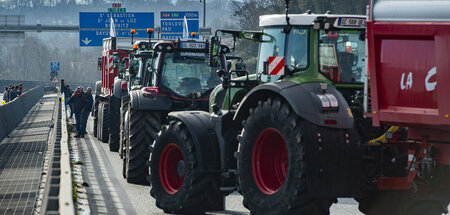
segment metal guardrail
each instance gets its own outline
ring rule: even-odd
[[[52,140],[53,143],[50,150],[51,157],[49,160],[49,165],[48,176],[47,176],[43,201],[43,205],[40,211],[40,214],[46,214],[75,215],[75,211],[72,188],[72,171],[70,162],[69,143],[69,135],[67,130],[65,105],[64,104],[64,100],[59,97],[55,105],[56,111],[55,123]]]
[[[12,101],[0,106],[0,141],[9,135],[9,133],[17,127],[26,115],[37,102],[42,98],[44,94],[44,90],[43,86],[39,86],[32,89],[24,93],[23,95],[16,98]]]
[[[59,213],[65,215],[75,215],[75,210],[73,198],[72,187],[72,172],[70,162],[70,158],[68,138],[69,137],[67,129],[67,124],[65,111],[66,107],[63,99],[61,99],[61,114],[62,112],[61,121],[61,154],[60,162],[61,166],[60,184],[59,195]]]

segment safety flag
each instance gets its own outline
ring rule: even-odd
[[[186,17],[187,16],[184,16],[183,27],[183,38],[189,38],[189,34],[188,23]]]
[[[111,16],[110,23],[110,37],[116,37],[116,32],[113,18]]]

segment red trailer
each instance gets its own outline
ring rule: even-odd
[[[105,96],[111,96],[115,77],[119,76],[118,75],[118,70],[117,63],[123,60],[124,58],[129,57],[129,52],[132,48],[130,41],[132,40],[129,38],[123,38],[111,37],[103,40],[103,46],[101,62],[102,64],[101,69],[102,73],[101,86],[101,93]],[[116,61],[116,66],[114,64]]]
[[[119,131],[118,125],[119,123],[119,114],[121,97],[127,94],[125,82],[123,79],[129,64],[127,59],[132,51],[133,46],[130,38],[111,37],[103,39],[102,57],[98,60],[98,69],[101,70],[101,80],[96,82],[96,92],[94,108],[94,131],[93,133],[100,141],[112,143],[111,145],[117,145],[114,143],[118,143]]]
[[[418,0],[414,1],[372,0],[369,7],[369,15],[367,23],[368,63],[368,84],[370,91],[370,96],[366,99],[371,107],[367,115],[371,117],[374,126],[400,126],[403,136],[392,132],[386,134],[387,140],[373,145],[381,145],[381,154],[378,158],[380,164],[376,167],[380,169],[369,178],[379,191],[397,190],[407,194],[410,205],[420,206],[427,208],[425,214],[438,214],[445,213],[450,197],[450,55],[450,1],[438,1]],[[395,157],[392,149],[396,149],[398,153],[404,152],[404,165],[392,172],[400,156]],[[440,204],[444,207],[442,211],[431,209]],[[400,200],[395,200],[393,204],[402,205]],[[407,213],[418,214],[419,209]],[[424,201],[434,204],[423,206]],[[393,208],[385,207],[387,211]]]

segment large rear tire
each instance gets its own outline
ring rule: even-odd
[[[219,189],[220,183],[220,174],[201,173],[197,167],[197,157],[192,137],[186,127],[179,121],[174,120],[168,125],[164,125],[156,138],[154,146],[151,152],[150,163],[150,179],[152,186],[150,194],[156,199],[156,206],[169,213],[186,214],[202,214],[207,211],[222,207],[223,197]]]
[[[121,116],[120,114],[121,102],[121,98],[118,98],[114,96],[111,96],[109,105],[108,110],[108,121],[109,119],[108,128],[109,129],[108,136],[108,143],[110,151],[114,152],[118,152],[120,144],[120,120]]]
[[[103,116],[102,118],[103,112],[103,103],[99,103],[98,105],[98,109],[97,126],[97,138],[100,142],[101,141],[102,131],[102,123],[103,119],[102,121]]]
[[[97,137],[97,132],[99,131],[97,131],[98,115],[98,104],[97,99],[99,98],[95,98],[94,102],[94,106],[95,105],[93,109],[94,109],[92,114],[93,116],[93,136],[96,137]]]
[[[94,117],[93,122],[93,136],[96,137],[97,137],[97,128],[98,118],[96,117]]]
[[[131,109],[130,104],[129,105],[129,120],[128,124],[129,130],[125,161],[126,166],[125,167],[127,182],[139,184],[148,184],[147,178],[148,174],[148,169],[147,162],[149,159],[149,148],[153,143],[156,134],[160,129],[160,125],[161,117],[159,111],[140,111]]]
[[[101,120],[101,128],[100,141],[104,143],[108,143],[109,137],[109,104],[107,103],[103,103],[101,110],[102,115]]]
[[[126,96],[122,97],[120,112],[120,130],[119,147],[118,152],[120,157],[123,159],[123,155],[126,139],[127,141],[126,134],[125,119],[125,115],[128,109],[129,96]]]
[[[258,105],[250,114],[244,125],[242,133],[239,139],[240,144],[238,155],[238,171],[239,189],[244,198],[243,203],[253,214],[303,214],[316,215],[329,214],[329,208],[332,204],[332,200],[320,200],[314,199],[309,196],[306,175],[306,166],[305,153],[306,143],[301,135],[306,135],[303,131],[310,123],[302,120],[293,112],[288,104],[280,99],[269,99],[264,102],[258,102]]]

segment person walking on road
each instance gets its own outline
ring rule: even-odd
[[[72,111],[75,114],[76,124],[77,135],[74,136],[77,137],[84,138],[84,135],[86,131],[85,124],[85,111],[87,111],[89,107],[89,102],[86,96],[83,92],[83,88],[80,86],[79,88],[78,86],[74,94],[70,98],[68,102],[69,106],[71,103],[73,108]]]
[[[64,100],[66,108],[66,112],[67,114],[67,109],[68,101],[72,95],[73,94],[72,90],[71,90],[69,85],[67,84],[66,83],[64,79],[61,79],[61,94],[64,93],[64,99],[66,100]]]
[[[72,96],[74,92],[72,90],[69,85],[67,85],[65,91],[65,95],[67,95],[66,99],[69,100],[71,96]],[[71,118],[73,118],[73,113],[74,115],[73,108],[74,110],[73,104],[69,104],[68,102],[68,104],[70,108],[70,114],[69,118],[73,119]]]
[[[92,88],[90,87],[89,86],[86,90],[86,91],[85,95],[89,103],[88,107],[84,113],[85,114],[84,119],[85,120],[84,123],[84,127],[86,130],[86,127],[89,115],[91,111],[93,103]],[[86,131],[85,133],[87,133]]]

